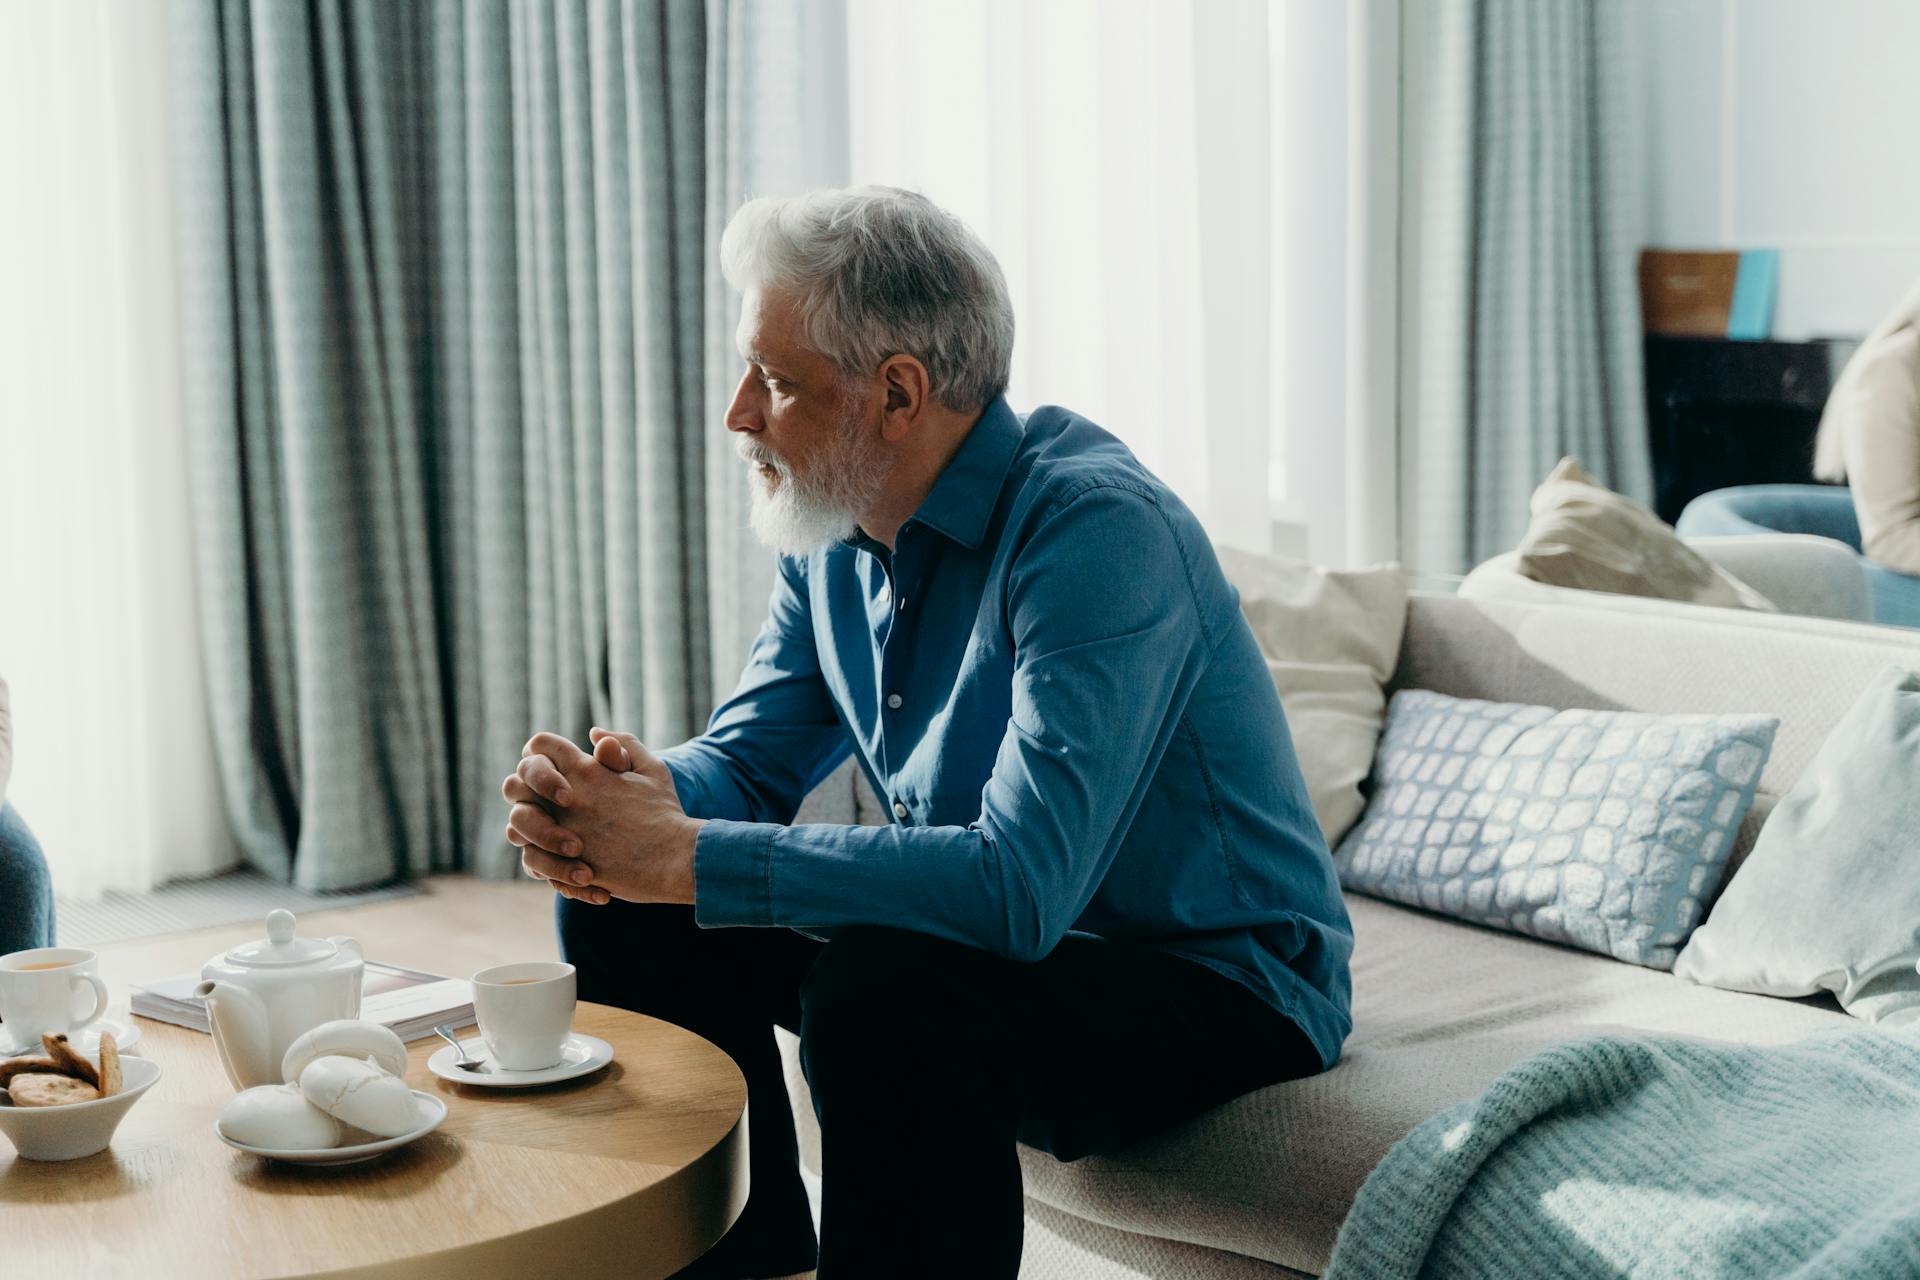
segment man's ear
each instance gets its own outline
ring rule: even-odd
[[[930,380],[923,365],[911,355],[897,354],[888,358],[880,368],[879,374],[885,397],[882,425],[883,438],[891,442],[897,442],[906,437],[928,408]]]

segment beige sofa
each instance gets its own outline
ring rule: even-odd
[[[1141,1276],[1213,1280],[1320,1274],[1356,1190],[1389,1147],[1428,1115],[1482,1091],[1503,1068],[1541,1047],[1606,1028],[1627,1028],[1756,1043],[1782,1043],[1849,1019],[1831,1002],[1750,996],[1695,986],[1663,973],[1350,894],[1356,945],[1353,964],[1355,1028],[1339,1066],[1322,1076],[1261,1090],[1119,1155],[1064,1163],[1023,1148],[1028,1211],[1023,1276],[1039,1280],[1136,1280]],[[1795,780],[1866,680],[1892,661],[1920,668],[1920,633],[1861,624],[1618,599],[1557,591],[1549,602],[1414,595],[1394,687],[1425,688],[1460,696],[1573,707],[1700,712],[1771,712],[1783,720],[1753,809],[1733,855],[1742,858],[1777,799]],[[818,1145],[792,1038],[782,1033],[805,1157],[817,1172]]]

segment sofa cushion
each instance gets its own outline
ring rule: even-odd
[[[1920,880],[1911,875],[1914,834],[1920,818],[1920,675],[1893,665],[1876,677],[1835,729],[1813,764],[1777,806],[1746,862],[1673,967],[1676,975],[1708,985],[1782,996],[1802,996],[1830,990],[1850,1013],[1873,1022],[1910,1023],[1920,1019],[1920,940]]]
[[[1353,965],[1355,1028],[1342,1061],[1331,1072],[1252,1093],[1122,1153],[1065,1164],[1027,1147],[1020,1151],[1028,1196],[1076,1215],[1117,1228],[1225,1249],[1315,1274],[1325,1268],[1339,1225],[1362,1181],[1393,1144],[1440,1108],[1478,1095],[1508,1066],[1543,1047],[1585,1034],[1632,1029],[1759,1044],[1785,1043],[1849,1020],[1829,1001],[1791,1001],[1699,987],[1660,972],[1355,896],[1348,902],[1356,937]]]
[[[1343,572],[1221,548],[1218,555],[1224,572],[1240,594],[1242,610],[1252,629],[1279,694],[1317,819],[1329,844],[1337,843],[1363,809],[1362,784],[1370,771],[1386,705],[1383,686],[1398,662],[1409,597],[1405,575],[1397,565]]]
[[[1529,579],[1550,585],[1632,596],[1653,597],[1721,607],[1773,610],[1771,602],[1685,544],[1671,528],[1642,504],[1600,485],[1570,458],[1563,459],[1535,491],[1530,502],[1532,521],[1517,550],[1519,571]]]
[[[1701,916],[1752,799],[1779,722],[1772,716],[1673,715],[1570,709],[1456,698],[1425,690],[1395,693],[1376,761],[1373,794],[1365,814],[1334,855],[1345,887],[1646,965],[1667,969]]]

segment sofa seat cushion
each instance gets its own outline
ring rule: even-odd
[[[1027,1195],[1059,1209],[1116,1228],[1224,1249],[1315,1274],[1323,1270],[1342,1219],[1365,1177],[1393,1144],[1437,1110],[1481,1093],[1505,1067],[1548,1045],[1596,1032],[1641,1030],[1760,1044],[1791,1042],[1818,1029],[1850,1021],[1829,1001],[1792,1001],[1698,987],[1662,972],[1509,934],[1498,933],[1355,895],[1348,898],[1356,940],[1353,964],[1355,1029],[1342,1060],[1331,1072],[1252,1093],[1121,1154],[1064,1164],[1040,1152],[1021,1148]]]

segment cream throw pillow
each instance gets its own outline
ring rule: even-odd
[[[1673,967],[1675,975],[1707,985],[1786,998],[1830,991],[1848,1012],[1869,1022],[1920,1023],[1920,878],[1914,875],[1916,829],[1920,822],[1920,677],[1894,665],[1876,676],[1830,733],[1815,759],[1768,817],[1753,848]]]
[[[1397,564],[1356,571],[1331,571],[1299,562],[1220,549],[1219,558],[1229,580],[1240,592],[1242,607],[1262,651],[1280,697],[1314,810],[1330,846],[1336,844],[1365,808],[1361,785],[1369,774],[1385,714],[1384,686],[1398,662],[1407,611],[1407,582]]]
[[[1770,601],[1686,545],[1669,526],[1644,505],[1601,486],[1571,458],[1564,458],[1534,493],[1529,506],[1533,519],[1516,553],[1521,575],[1548,585],[1725,607],[1775,611]]]
[[[1815,472],[1821,479],[1849,481],[1866,556],[1900,572],[1920,575],[1920,283],[1907,296],[1854,353],[1828,399],[1817,438]]]

